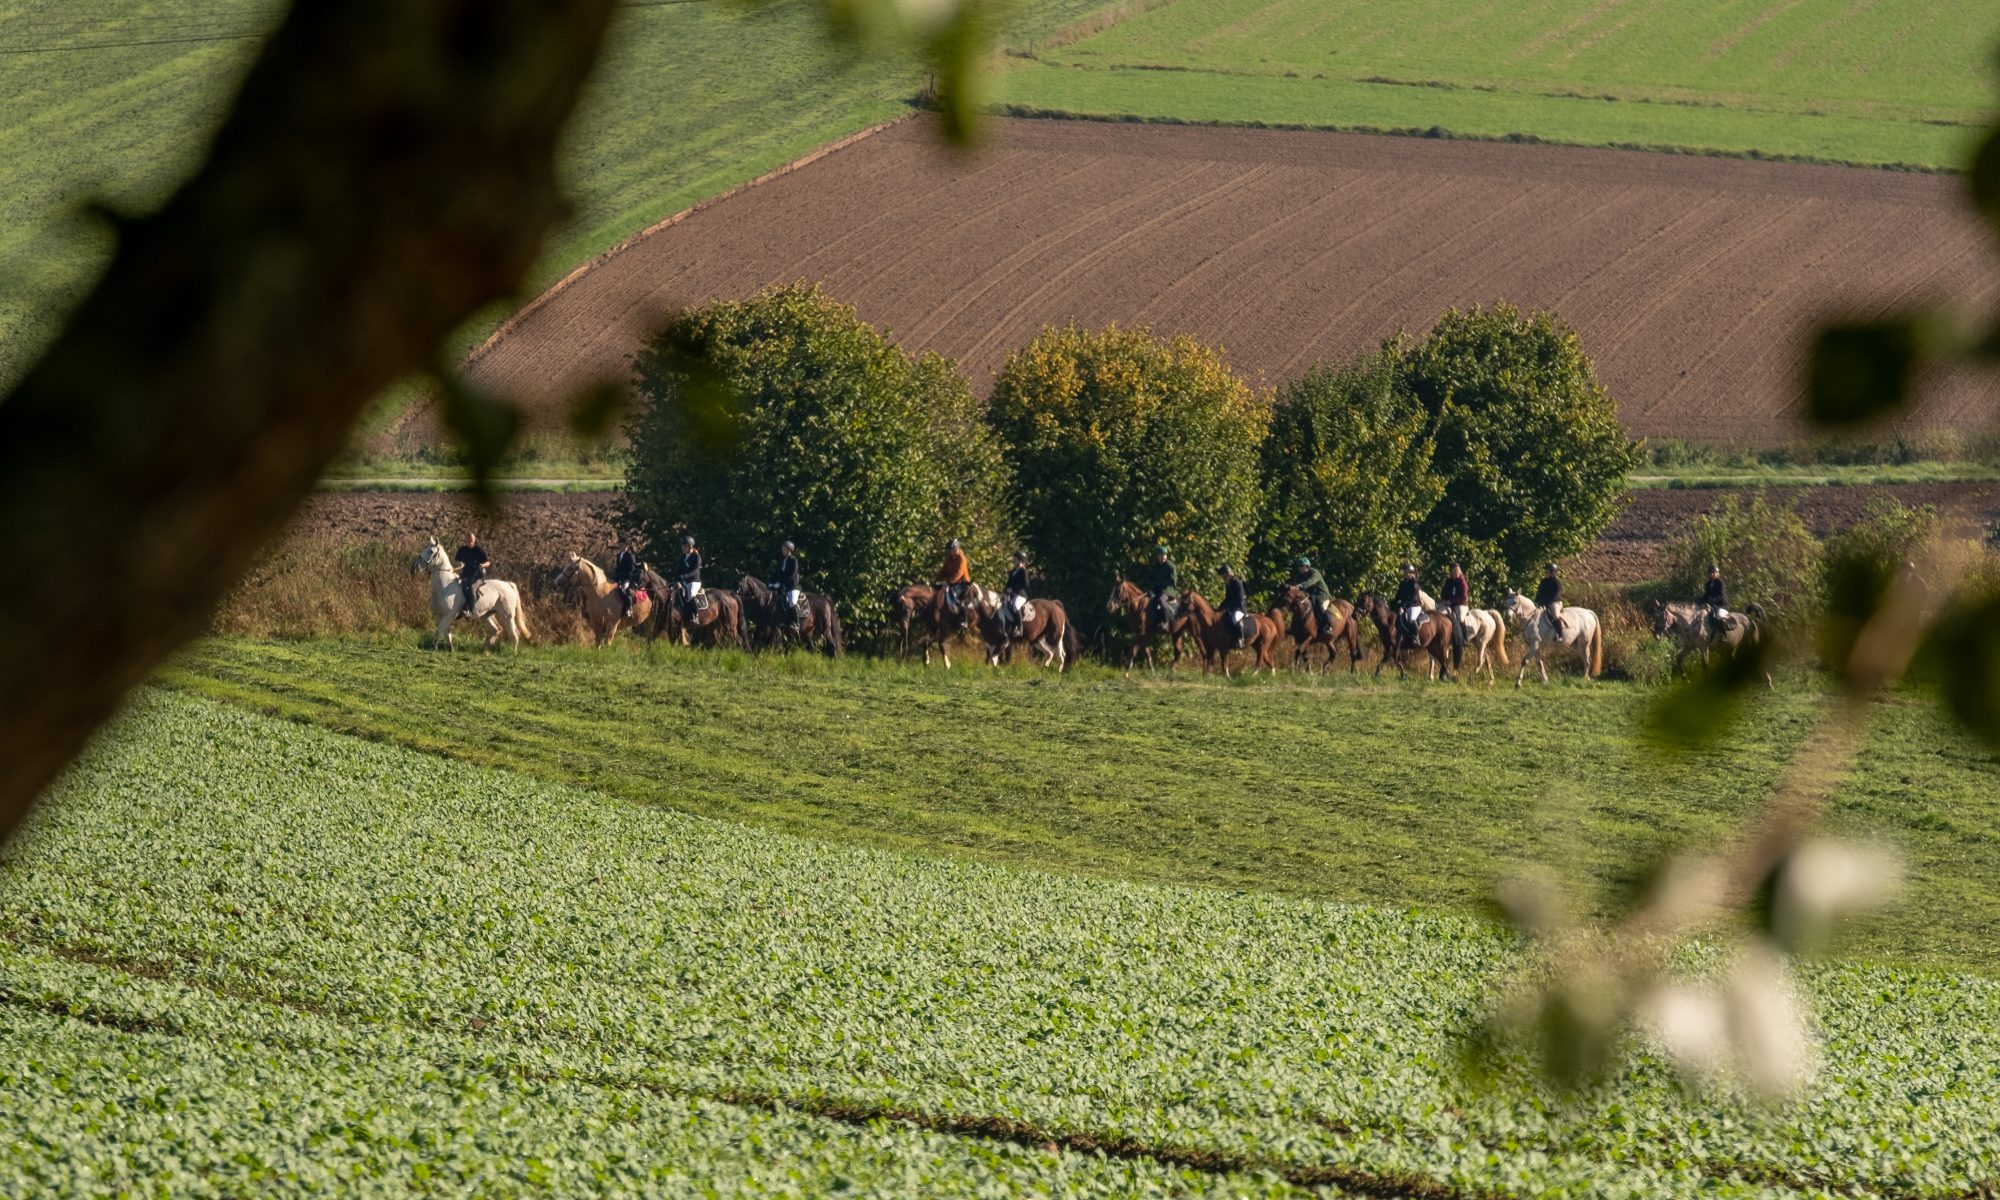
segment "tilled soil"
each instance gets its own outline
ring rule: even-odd
[[[1148,325],[1221,343],[1241,370],[1281,383],[1315,360],[1351,356],[1401,329],[1423,331],[1444,308],[1500,300],[1557,311],[1575,326],[1634,434],[1769,445],[1795,437],[1802,335],[1831,312],[1867,313],[1945,298],[1986,310],[2000,294],[1990,235],[1969,216],[1956,177],[1607,150],[1283,131],[995,119],[988,148],[969,160],[940,151],[925,124],[901,123],[642,236],[536,300],[468,361],[472,382],[523,401],[551,424],[562,400],[594,381],[627,377],[629,356],[657,313],[792,280],[820,281],[907,346],[952,356],[981,391],[1006,355],[1047,323]],[[1907,428],[1987,429],[1994,418],[1992,389],[1973,376],[1933,372]]]
[[[468,528],[476,529],[496,560],[500,575],[557,562],[572,551],[606,560],[618,536],[612,520],[618,498],[611,494],[508,494],[497,514],[479,516],[461,496],[433,493],[342,492],[316,494],[294,524],[293,534],[359,541],[408,542],[412,552],[431,533],[454,546]],[[1661,553],[1670,538],[1729,493],[1720,489],[1639,489],[1628,494],[1628,507],[1570,573],[1580,580],[1627,583],[1658,578],[1662,572]],[[1776,487],[1767,490],[1774,503],[1794,505],[1817,534],[1836,532],[1862,516],[1872,498],[1883,495],[1906,505],[1935,504],[1971,528],[2000,524],[2000,483]]]

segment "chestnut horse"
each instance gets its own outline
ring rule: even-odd
[[[1080,641],[1069,621],[1065,607],[1054,599],[1032,599],[1028,606],[1032,614],[1024,619],[1018,637],[1001,624],[1001,598],[989,594],[980,602],[977,612],[977,626],[985,645],[988,664],[996,667],[1010,659],[1015,643],[1027,645],[1032,659],[1039,655],[1042,666],[1057,666],[1060,672],[1067,672],[1080,650]]]
[[[1405,634],[1400,617],[1376,594],[1366,591],[1357,600],[1357,605],[1375,624],[1384,650],[1375,670],[1376,677],[1393,659],[1400,677],[1406,676],[1403,657],[1412,648],[1428,652],[1427,679],[1454,679],[1449,656],[1454,626],[1450,618],[1439,611],[1423,611],[1413,634]]]
[[[1119,575],[1114,577],[1114,586],[1107,602],[1107,612],[1113,616],[1122,616],[1133,639],[1127,670],[1135,668],[1143,650],[1149,670],[1157,668],[1153,642],[1161,636],[1170,636],[1176,663],[1180,656],[1180,639],[1188,628],[1188,615],[1184,593],[1181,611],[1171,625],[1163,626],[1153,615],[1150,595],[1136,584]]]
[[[627,623],[636,630],[646,625],[653,613],[653,598],[642,588],[635,592],[630,611],[626,611],[617,587],[596,563],[572,552],[569,563],[556,578],[559,585],[580,587],[583,614],[592,632],[595,647],[603,647],[613,643],[620,628]]]
[[[1336,646],[1345,641],[1350,655],[1350,674],[1357,672],[1363,653],[1360,643],[1360,628],[1354,605],[1344,600],[1331,600],[1329,613],[1318,611],[1309,596],[1295,584],[1287,583],[1280,586],[1274,594],[1270,613],[1276,619],[1282,614],[1289,622],[1288,633],[1294,643],[1294,666],[1311,667],[1310,649],[1314,646],[1323,646],[1326,651],[1322,672],[1331,672]]]
[[[997,596],[975,585],[967,585],[965,607],[954,611],[947,602],[946,588],[932,585],[914,584],[900,589],[890,597],[891,619],[902,629],[899,657],[908,658],[913,631],[922,650],[924,665],[929,666],[933,647],[942,656],[944,667],[950,668],[949,647],[951,640],[963,633],[976,633],[982,606],[997,603]]]
[[[1283,631],[1278,621],[1264,614],[1247,614],[1256,629],[1254,635],[1241,647],[1237,646],[1238,632],[1212,608],[1198,592],[1189,591],[1182,594],[1182,600],[1203,657],[1203,669],[1208,672],[1218,660],[1225,677],[1231,677],[1229,657],[1231,651],[1240,648],[1252,652],[1251,674],[1261,669],[1275,673],[1273,650]]]

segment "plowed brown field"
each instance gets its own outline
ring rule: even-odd
[[[924,125],[908,121],[650,232],[539,299],[469,360],[472,381],[545,410],[593,380],[619,376],[650,317],[680,305],[744,296],[774,281],[819,280],[906,345],[955,357],[982,391],[1004,356],[1047,322],[1146,324],[1223,343],[1239,367],[1280,382],[1316,359],[1350,355],[1403,328],[1420,332],[1443,308],[1502,299],[1558,311],[1579,329],[1630,430],[1640,435],[1770,444],[1794,435],[1801,333],[1822,315],[1950,298],[1984,308],[2000,295],[2000,268],[1951,177],[1604,150],[1317,133],[1035,121],[992,121],[992,144],[968,160],[938,150]],[[1981,429],[1993,420],[1992,390],[1974,378],[1933,374],[1911,426]]]

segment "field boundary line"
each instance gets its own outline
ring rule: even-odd
[[[820,146],[810,152],[657,221],[575,267],[512,314],[458,363],[461,371],[476,364],[500,341],[589,272],[625,251],[703,211],[749,190],[787,175],[876,134],[915,118],[919,113],[912,112],[879,122]]]

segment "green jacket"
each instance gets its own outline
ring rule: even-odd
[[[1325,603],[1331,600],[1331,592],[1320,571],[1315,568],[1308,568],[1303,576],[1295,578],[1294,583],[1298,587],[1317,603]]]
[[[1148,590],[1156,594],[1173,594],[1177,592],[1177,568],[1171,561],[1150,564],[1148,575]]]

